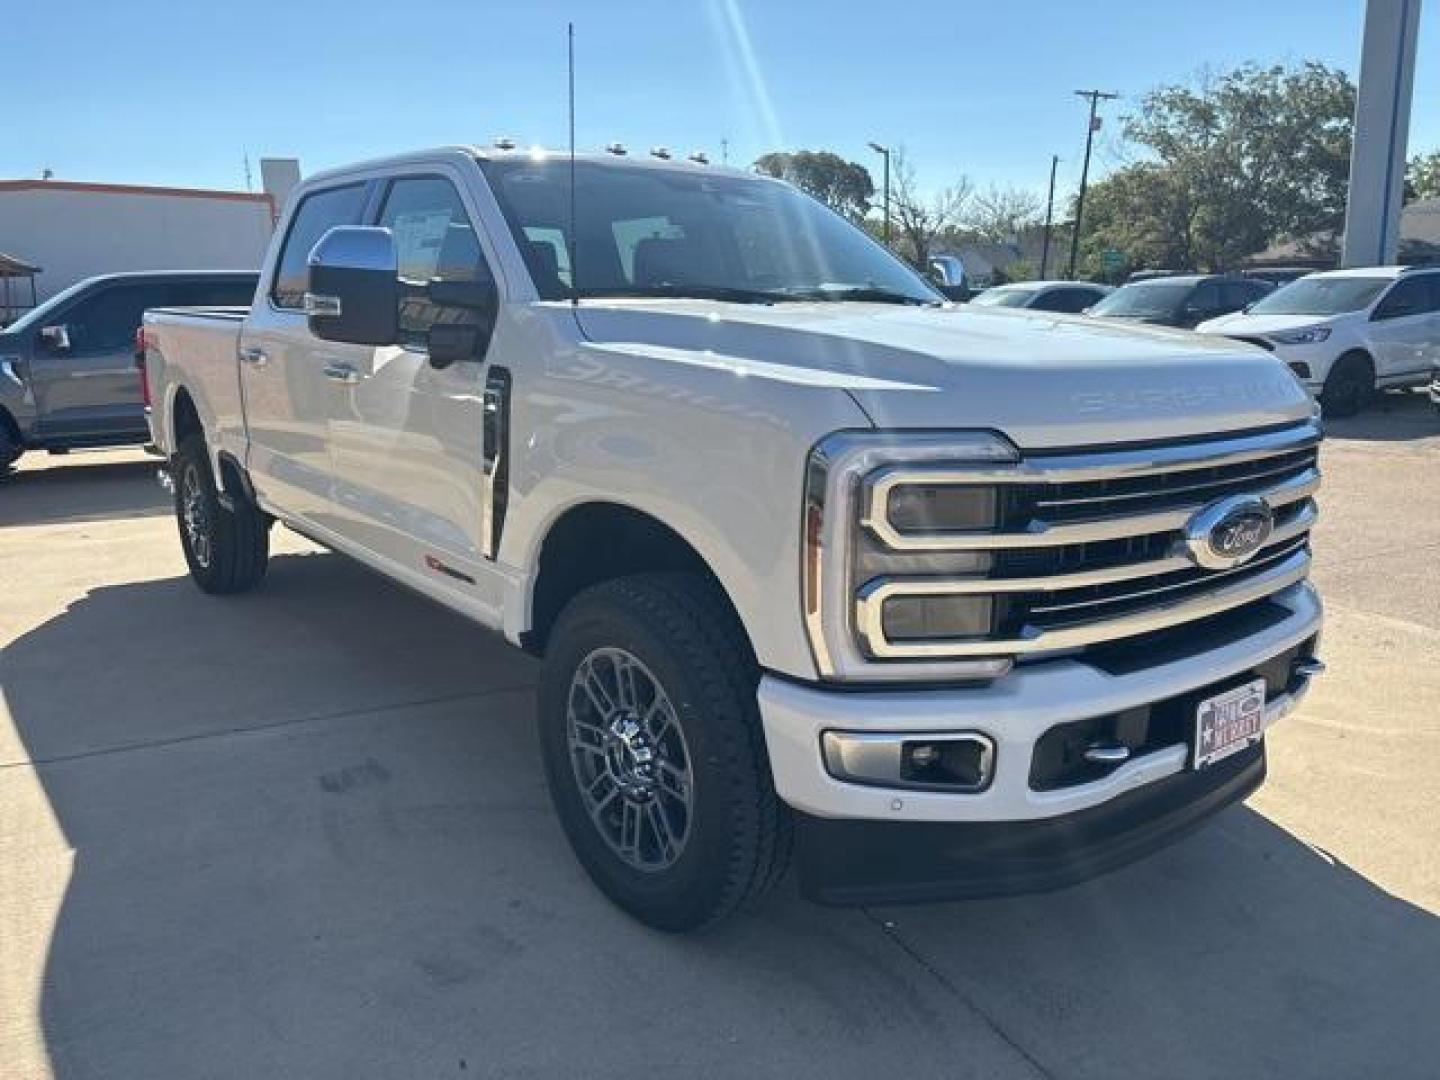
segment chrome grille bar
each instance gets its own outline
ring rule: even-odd
[[[1039,520],[1033,521],[1024,531],[999,533],[899,533],[885,517],[868,514],[862,521],[892,549],[904,551],[970,551],[1048,547],[1140,536],[1179,530],[1206,502],[1200,501],[1169,509],[1056,525]],[[1277,484],[1255,489],[1253,493],[1274,507],[1282,507],[1307,498],[1319,489],[1320,477],[1318,469],[1308,468],[1295,476]],[[887,499],[880,499],[879,512],[884,515]]]
[[[1269,596],[1306,578],[1310,563],[1309,551],[1301,550],[1249,577],[1227,582],[1198,596],[1173,599],[1134,613],[1053,629],[1027,625],[1015,637],[1000,639],[890,643],[885,637],[880,622],[882,604],[887,597],[881,589],[862,599],[857,610],[858,629],[873,654],[879,658],[999,657],[1077,648],[1159,630],[1221,613]]]
[[[1091,586],[1111,584],[1195,568],[1195,564],[1187,555],[1177,554],[1158,559],[1059,574],[1005,578],[936,579],[920,578],[875,578],[860,591],[862,599],[883,587],[890,589],[885,596],[1020,593],[1054,592]],[[1304,535],[1314,524],[1318,516],[1313,502],[1306,502],[1292,519],[1274,529],[1264,551],[1268,551]]]

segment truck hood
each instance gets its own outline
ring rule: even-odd
[[[575,312],[582,332],[594,346],[625,351],[661,362],[723,368],[745,377],[767,378],[848,393],[879,428],[982,428],[999,430],[1023,448],[1046,448],[1181,438],[1301,421],[1312,415],[1308,394],[1278,359],[1253,347],[1183,331],[1024,311],[827,303],[744,305],[685,300],[584,302]]]

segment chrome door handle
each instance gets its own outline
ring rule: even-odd
[[[322,370],[326,378],[349,385],[360,383],[360,374],[353,366],[343,363],[332,363],[325,366]]]
[[[262,347],[246,347],[239,350],[239,358],[241,362],[258,368],[266,366],[268,362],[268,356]]]

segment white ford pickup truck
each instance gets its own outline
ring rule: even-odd
[[[1056,888],[1137,858],[1254,790],[1265,774],[1265,730],[1297,703],[1315,672],[1321,607],[1308,578],[1320,433],[1308,394],[1276,358],[1236,342],[1061,316],[955,306],[860,231],[784,183],[700,163],[456,148],[396,157],[317,175],[295,192],[248,310],[152,310],[142,331],[155,443],[169,459],[181,542],[194,579],[207,593],[237,593],[260,583],[275,521],[483,623],[544,660],[537,713],[545,776],[577,857],[606,895],[647,924],[679,931],[712,922],[764,894],[795,859],[804,894],[830,904],[942,899]]]

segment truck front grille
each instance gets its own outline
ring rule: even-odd
[[[874,578],[859,587],[855,626],[869,654],[877,659],[1012,658],[1090,647],[1216,615],[1255,603],[1304,579],[1310,566],[1309,533],[1317,515],[1313,497],[1319,485],[1317,426],[1308,425],[1205,442],[1094,452],[1032,455],[1016,465],[980,468],[965,476],[949,472],[945,482],[996,487],[1000,516],[994,529],[907,537],[916,548],[979,557],[985,572],[955,576],[901,576]],[[1236,495],[1260,498],[1273,514],[1273,529],[1248,561],[1226,568],[1203,567],[1186,546],[1186,528],[1201,511]],[[896,597],[958,597],[988,598],[993,612],[989,635],[961,639],[892,641],[885,635],[884,604]]]

